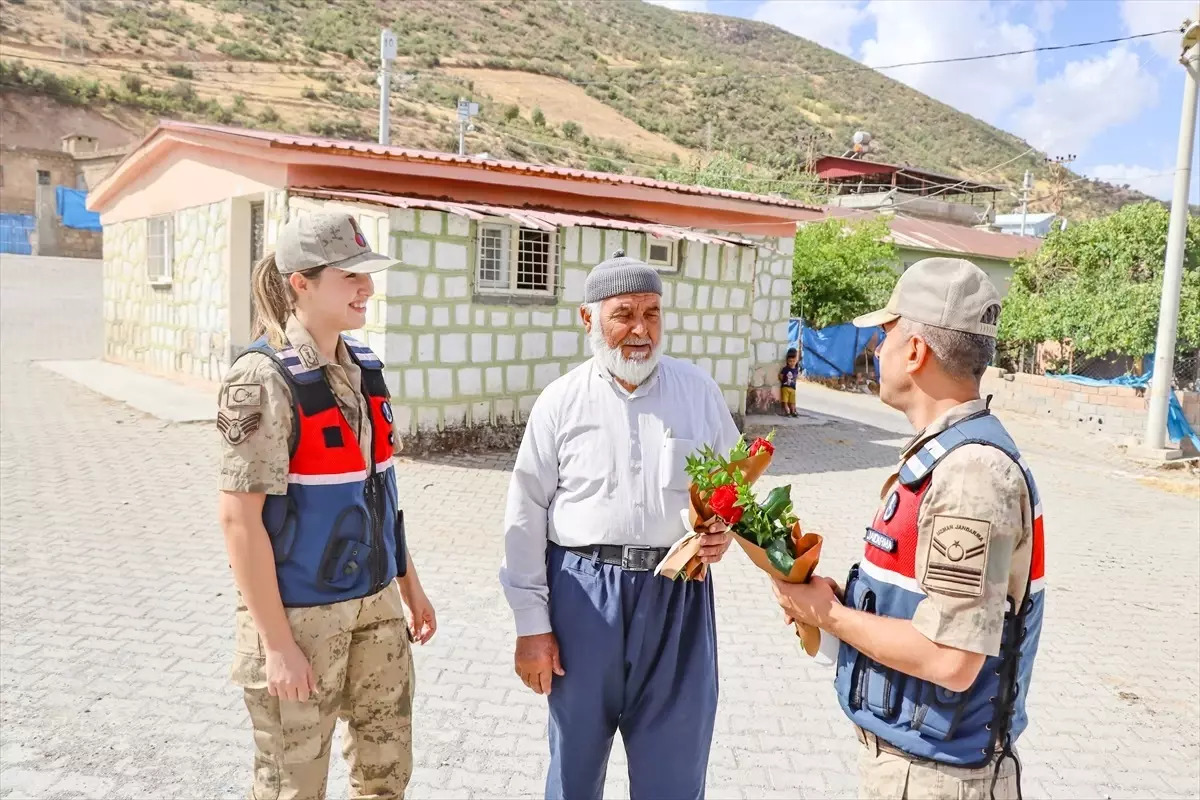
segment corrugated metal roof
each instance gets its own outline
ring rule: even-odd
[[[711,234],[680,227],[640,221],[539,209],[518,208],[468,203],[458,203],[387,194],[326,189],[291,189],[288,194],[321,199],[368,203],[406,209],[430,209],[442,211],[475,220],[485,220],[489,218],[505,218],[534,229],[549,231],[570,227],[589,227],[649,233],[659,238],[678,240],[682,239],[708,244],[754,247],[756,242],[732,236]]]
[[[975,192],[1002,191],[1003,187],[906,165],[892,164],[842,156],[826,155],[817,159],[812,170],[819,176],[828,180],[834,180],[851,175],[857,176],[868,175],[889,175],[893,173],[899,173],[936,186],[953,186],[958,188],[960,192]]]
[[[355,141],[333,139],[176,121],[161,121],[160,127],[167,130],[232,136],[263,141],[274,147],[315,149],[422,163],[442,163],[530,175],[546,175],[580,181],[638,186],[686,194],[720,197],[776,206],[822,212],[823,208],[784,198],[701,186],[680,184],[648,178],[563,167],[482,158]]]
[[[904,215],[897,215],[889,221],[893,241],[897,246],[1010,260],[1025,253],[1037,251],[1044,241],[1037,237],[1006,234]]]

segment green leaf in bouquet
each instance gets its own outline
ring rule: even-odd
[[[781,518],[791,505],[790,493],[791,485],[784,485],[771,490],[762,506],[763,515],[772,520],[777,520]]]
[[[775,537],[766,545],[766,554],[769,562],[783,577],[789,574],[795,562],[795,557],[792,552],[790,537]]]

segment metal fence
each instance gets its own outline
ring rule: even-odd
[[[30,255],[32,251],[31,235],[36,227],[36,218],[32,215],[9,213],[2,213],[0,217],[0,253],[7,253],[23,255]]]
[[[1039,375],[1054,374],[1072,374],[1100,380],[1108,380],[1128,374],[1143,374],[1154,365],[1151,357],[1138,358],[1116,354],[1089,356],[1078,354],[1067,344],[1056,342],[1046,342],[1038,344],[1000,344],[993,364],[1010,372]],[[1177,389],[1200,391],[1200,349],[1177,350],[1174,362],[1174,385]]]

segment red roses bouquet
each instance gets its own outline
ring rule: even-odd
[[[822,537],[813,533],[804,534],[793,509],[789,486],[775,487],[760,504],[752,491],[753,484],[767,471],[775,451],[772,434],[748,444],[742,438],[725,457],[706,446],[687,458],[686,471],[690,479],[690,507],[688,512],[691,531],[702,531],[716,519],[723,521],[735,540],[760,569],[785,582],[804,583],[810,578],[819,559]],[[660,567],[658,572],[669,578],[704,579],[706,566],[698,561],[699,533],[681,540]],[[809,655],[817,653],[821,635],[816,628],[797,623],[796,628]]]

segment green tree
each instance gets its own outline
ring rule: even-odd
[[[581,133],[581,127],[576,123],[572,121],[567,121],[562,124],[562,130],[563,134],[567,139],[574,140]]]
[[[546,121],[543,111],[538,107],[534,108],[531,119],[534,125],[538,127],[545,127]]]
[[[889,229],[886,220],[878,218],[858,223],[846,223],[836,218],[805,225],[799,229],[795,241],[791,315],[803,318],[808,326],[821,328],[849,321],[858,315],[881,307],[885,304],[898,277],[894,269],[897,259],[894,245],[888,240]]]
[[[1104,218],[1069,225],[1065,230],[1053,230],[1036,254],[1016,260],[1013,282],[1001,315],[999,337],[1006,343],[1034,343],[1052,340],[1071,341],[1082,355],[1120,354],[1137,358],[1154,350],[1170,212],[1160,203],[1150,202],[1125,207]],[[1178,335],[1180,348],[1200,347],[1200,218],[1190,217],[1184,251],[1184,269]]]
[[[504,110],[504,118],[507,122],[511,122],[517,119],[520,113],[520,108],[514,104],[507,105]]]

